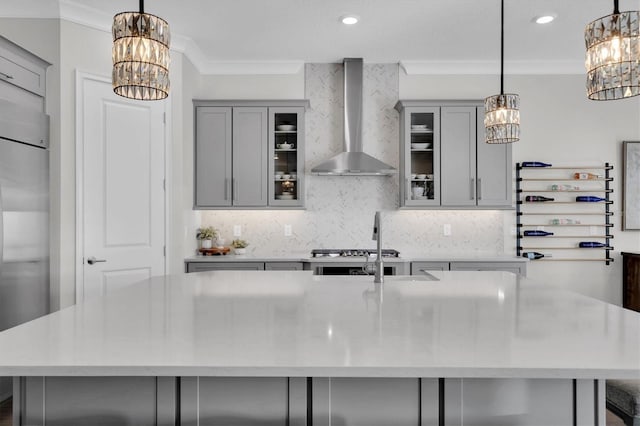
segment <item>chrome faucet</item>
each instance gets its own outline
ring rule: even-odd
[[[384,283],[384,269],[382,257],[382,245],[381,228],[380,211],[376,211],[374,219],[373,234],[372,239],[377,241],[377,255],[375,263],[376,267],[375,270],[375,274],[374,283]]]

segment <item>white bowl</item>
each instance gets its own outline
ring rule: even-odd
[[[277,130],[282,131],[291,131],[295,130],[295,127],[296,126],[287,124],[277,125]]]
[[[294,146],[291,144],[287,143],[283,143],[278,145],[278,148],[283,149],[290,149]]]
[[[411,179],[415,179],[417,175],[418,174],[412,173],[411,175]]]
[[[411,129],[414,130],[427,130],[427,125],[422,124],[418,124],[416,125],[411,125]]]
[[[291,175],[289,174],[286,174],[282,175],[282,178],[285,179],[290,179],[291,177]]]
[[[417,174],[416,177],[418,179],[426,179],[427,177],[427,175],[425,174]]]
[[[426,179],[433,180],[433,176],[435,175],[432,174],[427,174],[426,177]]]
[[[411,143],[411,148],[414,149],[426,149],[431,147],[431,143]]]

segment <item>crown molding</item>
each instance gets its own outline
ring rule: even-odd
[[[407,61],[401,60],[400,65],[407,75],[498,75],[500,72],[500,65],[499,61]],[[505,74],[516,75],[543,74],[541,75],[558,74],[564,74],[569,75],[585,73],[583,61],[547,61],[543,62],[539,61],[505,61]]]

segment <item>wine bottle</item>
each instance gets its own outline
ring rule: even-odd
[[[553,232],[549,232],[540,230],[527,230],[523,232],[524,236],[543,236],[554,235]]]
[[[587,241],[585,242],[581,242],[579,243],[579,247],[584,248],[601,248],[606,247],[606,244],[599,242]]]
[[[522,167],[551,167],[552,165],[547,163],[535,161],[524,161],[526,162],[522,162]]]
[[[578,172],[574,173],[574,179],[582,180],[599,179],[604,177],[601,175],[590,173],[581,173]]]
[[[607,201],[606,198],[599,197],[595,196],[577,196],[576,198],[576,202],[596,202]]]
[[[549,187],[553,191],[573,191],[581,189],[579,187],[575,185],[561,184],[554,184]]]
[[[554,201],[554,198],[552,198],[541,196],[534,195],[530,195],[525,197],[525,201],[530,202],[539,202]]]
[[[550,219],[549,223],[552,225],[571,225],[578,224],[582,223],[579,220],[573,219],[557,218],[553,218],[555,219]]]
[[[532,260],[539,259],[546,257],[552,257],[552,255],[550,254],[545,254],[537,252],[523,252],[521,256]]]

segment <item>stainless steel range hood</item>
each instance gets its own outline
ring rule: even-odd
[[[344,58],[344,151],[312,168],[311,173],[315,175],[338,175],[342,176],[361,175],[390,176],[397,172],[395,168],[363,152],[362,132],[363,100],[363,60],[359,58]]]

